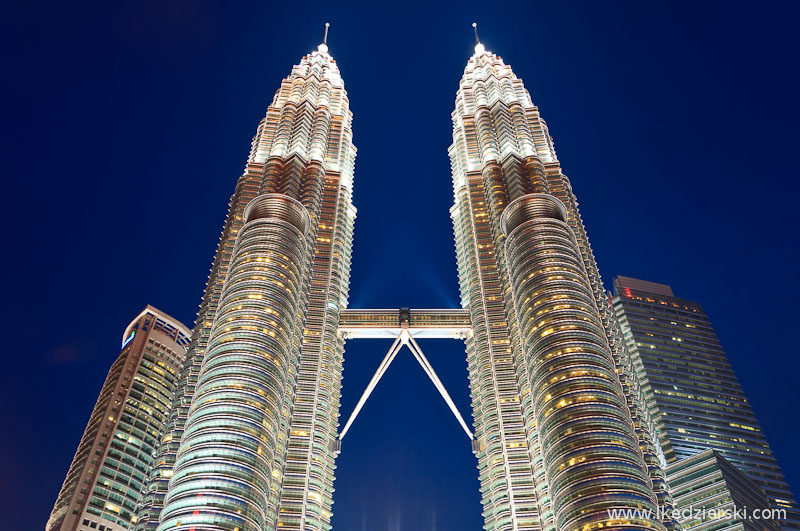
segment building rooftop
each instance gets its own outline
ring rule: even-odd
[[[615,291],[619,293],[625,289],[643,291],[660,295],[674,297],[674,293],[669,285],[622,276],[617,276],[614,280],[614,285]]]

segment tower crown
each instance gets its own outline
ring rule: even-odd
[[[476,50],[467,62],[456,94],[455,109],[452,114],[453,126],[453,142],[449,151],[455,192],[465,184],[468,173],[479,171],[489,161],[500,163],[512,157],[520,160],[537,157],[541,163],[558,162],[547,128],[523,83],[501,57],[486,50],[480,42],[476,32]]]
[[[328,24],[326,24],[325,34],[317,49],[305,55],[282,82],[266,112],[253,141],[249,162],[262,164],[274,157],[287,159],[295,156],[305,162],[314,161],[322,164],[326,170],[340,173],[344,187],[351,187],[356,149],[352,142],[352,115],[349,108],[349,102],[340,71],[335,61],[328,52],[327,41]]]

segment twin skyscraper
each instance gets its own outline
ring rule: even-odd
[[[106,432],[108,443],[87,444],[84,458],[102,462],[87,473],[70,473],[48,524],[47,530],[329,530],[331,525],[335,460],[339,450],[339,416],[345,334],[339,330],[348,295],[355,208],[352,202],[355,155],[349,102],[338,67],[324,43],[297,64],[280,87],[256,131],[244,173],[237,183],[190,342],[177,367],[174,356],[149,360],[169,381],[172,400],[140,438],[132,420],[128,435],[114,436],[116,418],[91,433]],[[454,227],[474,421],[473,449],[477,458],[486,531],[587,531],[611,529],[667,530],[681,527],[665,508],[673,507],[664,469],[667,463],[659,434],[650,384],[602,284],[570,182],[561,170],[548,129],[522,82],[502,60],[478,43],[457,89],[450,150],[454,198],[450,211]],[[102,406],[130,411],[151,408],[145,391],[138,399],[128,396],[138,380],[115,380]],[[125,458],[138,452],[153,454],[145,477],[136,478]],[[185,345],[187,334],[175,323],[169,325],[171,352]],[[414,310],[393,323],[413,338]],[[134,331],[145,349],[144,333],[155,325],[138,321]],[[152,323],[173,322],[150,308]]]

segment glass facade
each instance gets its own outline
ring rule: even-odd
[[[647,507],[655,512],[656,505],[670,505],[659,449],[637,376],[629,371],[630,359],[607,299],[568,178],[562,173],[548,129],[521,81],[502,60],[478,44],[464,71],[456,97],[450,153],[454,191],[453,219],[463,307],[469,310],[473,329],[466,341],[484,518],[486,530],[661,529],[675,525],[672,521],[659,522],[655,517],[630,520],[611,520],[606,509]]]
[[[351,201],[355,153],[348,98],[336,63],[324,43],[293,68],[276,93],[256,131],[247,165],[236,187],[201,305],[166,435],[161,440],[154,476],[148,487],[149,503],[140,511],[137,530],[220,529],[231,531],[278,529],[330,530],[335,452],[332,447],[337,435],[344,341],[338,333],[339,312],[346,307],[355,209]]]
[[[714,450],[708,450],[681,460],[669,466],[666,471],[669,485],[677,508],[681,515],[679,520],[684,529],[696,531],[778,531],[780,527],[770,510],[768,501],[762,489],[738,470]],[[720,513],[731,515],[720,518]]]
[[[762,431],[707,317],[699,303],[675,297],[670,286],[618,276],[614,281],[614,295],[612,302],[639,377],[644,384],[646,401],[656,425],[659,438],[667,461],[673,463],[713,448],[764,489],[773,507],[786,509],[788,518],[784,525],[785,529],[800,529],[800,517],[795,500]]]
[[[109,371],[50,518],[46,525],[46,531],[87,531],[91,529],[118,531],[133,528],[136,522],[136,511],[154,463],[154,455],[164,431],[176,388],[177,379],[189,341],[189,331],[182,324],[149,305],[125,330],[121,352]]]
[[[245,222],[233,253],[227,281],[221,297],[215,324],[211,332],[205,362],[200,374],[162,516],[163,527],[193,525],[267,529],[275,526],[276,514],[269,511],[272,493],[277,492],[284,463],[281,440],[288,424],[298,353],[296,347],[302,325],[302,314],[299,310],[305,272],[305,238],[309,225],[308,214],[301,204],[281,194],[265,194],[255,199],[245,210]]]

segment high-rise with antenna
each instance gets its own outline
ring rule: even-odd
[[[639,390],[607,299],[568,178],[562,173],[548,129],[523,84],[501,58],[485,50],[474,25],[476,48],[466,67],[456,97],[450,153],[454,193],[453,218],[463,307],[469,311],[472,330],[466,340],[482,498],[486,530],[584,530],[617,528],[662,529],[674,523],[656,520],[656,506],[670,506],[656,442]],[[616,520],[610,517],[609,509],[647,509],[653,514]]]
[[[327,23],[324,40],[317,50],[303,57],[281,84],[255,134],[246,167],[236,185],[199,312],[178,393],[137,524],[137,529],[224,529],[228,530],[327,529],[330,525],[334,455],[330,444],[337,436],[343,341],[337,333],[340,309],[346,306],[353,224],[356,213],[351,201],[355,155],[348,98],[337,65],[327,50]]]

